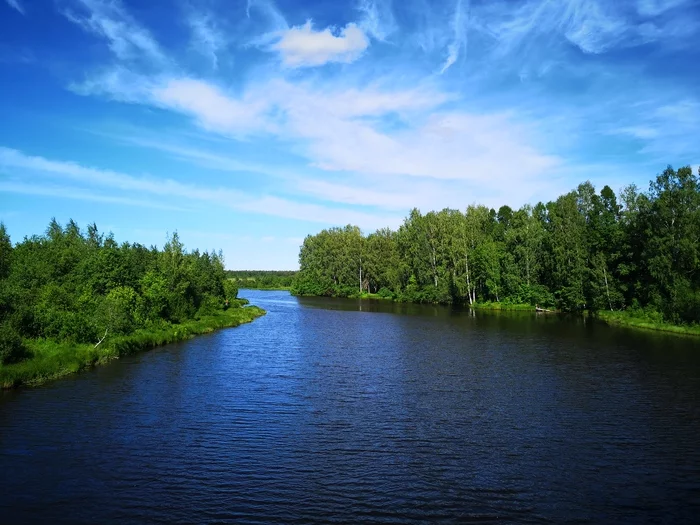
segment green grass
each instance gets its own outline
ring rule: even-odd
[[[521,303],[512,303],[490,302],[477,302],[473,304],[472,303],[471,308],[479,310],[492,310],[515,311],[536,311],[536,307],[529,304]]]
[[[129,354],[167,344],[185,340],[223,328],[239,326],[265,314],[265,310],[253,306],[242,308],[233,308],[179,324],[167,324],[147,329],[140,329],[129,335],[109,337],[95,349],[94,345],[64,343],[48,340],[26,340],[26,345],[31,354],[29,359],[13,364],[0,365],[0,387],[5,389],[26,385],[35,385],[89,368]]]
[[[666,332],[682,335],[687,335],[700,336],[700,325],[695,324],[689,325],[676,325],[664,322],[659,319],[660,315],[655,315],[651,316],[642,310],[633,311],[601,311],[597,312],[597,317],[602,320],[611,325],[629,327]]]

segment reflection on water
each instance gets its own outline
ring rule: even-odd
[[[244,295],[268,311],[268,315],[247,325],[145,353],[39,388],[6,393],[0,398],[0,523],[186,523],[481,522],[556,523],[565,522],[693,522],[700,513],[700,348],[696,340],[614,328],[582,319],[525,313],[495,314],[386,302],[291,297],[285,292],[244,291]]]

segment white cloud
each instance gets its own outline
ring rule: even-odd
[[[359,58],[369,45],[369,41],[363,30],[353,23],[349,23],[335,35],[330,28],[319,31],[314,30],[310,19],[305,25],[293,27],[279,34],[279,39],[270,48],[280,53],[284,64],[289,67],[301,67],[318,66],[333,62],[347,63],[352,62]]]
[[[24,15],[25,11],[23,6],[20,2],[20,0],[6,0],[7,4],[12,8],[16,10],[20,13]]]
[[[155,87],[151,91],[151,99],[157,104],[195,117],[204,129],[222,132],[250,132],[265,126],[265,122],[261,114],[269,107],[264,100],[246,99],[239,100],[227,96],[218,88],[206,82],[189,78],[169,79],[164,85]]]
[[[543,177],[563,164],[562,160],[542,150],[536,128],[519,121],[513,114],[482,114],[440,108],[454,100],[454,95],[428,84],[407,89],[376,85],[340,88],[336,85],[293,83],[279,79],[252,84],[240,95],[234,96],[205,81],[185,78],[170,80],[159,86],[143,88],[151,92],[140,101],[189,115],[204,129],[230,136],[266,135],[295,145],[295,150],[305,156],[312,167],[330,172],[351,172],[359,176],[408,176],[421,178],[477,182],[484,188],[498,189],[503,180],[489,175],[495,166],[511,177],[507,190],[517,191],[538,177]],[[179,155],[226,169],[231,165],[229,160],[185,149]],[[396,127],[385,128],[387,122],[399,123]],[[322,187],[317,184],[306,186],[312,190]],[[378,197],[370,205],[382,205]],[[320,196],[319,192],[311,191],[311,195]],[[169,153],[178,155],[171,147]]]

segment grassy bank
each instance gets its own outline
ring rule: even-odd
[[[535,306],[523,303],[514,303],[488,302],[476,302],[471,305],[471,308],[479,310],[489,310],[512,311],[529,311],[533,312],[536,311]]]
[[[600,319],[611,325],[629,327],[673,333],[681,335],[687,335],[700,336],[700,325],[696,324],[690,325],[676,325],[664,322],[661,318],[660,314],[655,313],[651,314],[642,310],[636,311],[600,311],[595,315]]]
[[[239,326],[265,314],[264,310],[254,307],[233,308],[179,324],[165,324],[147,329],[140,329],[127,336],[108,337],[96,348],[92,345],[63,343],[49,340],[26,340],[26,345],[31,357],[18,363],[0,365],[0,387],[5,389],[26,385],[35,385],[89,368],[123,356],[162,345],[185,340],[223,328]]]

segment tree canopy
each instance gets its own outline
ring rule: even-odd
[[[697,322],[700,318],[700,176],[687,167],[676,170],[669,166],[651,182],[647,192],[641,192],[633,185],[623,188],[619,197],[606,185],[598,193],[590,181],[553,201],[513,210],[506,205],[496,210],[477,205],[468,206],[464,211],[447,209],[425,213],[413,208],[398,230],[383,229],[364,236],[358,227],[331,228],[306,237],[299,253],[300,270],[293,283],[293,293],[305,295],[350,296],[371,293],[406,301],[474,303],[480,301],[503,301],[556,307],[565,311],[637,308],[645,308],[658,312],[667,322]]]
[[[118,244],[111,234],[104,236],[93,223],[83,232],[72,219],[64,227],[53,219],[44,234],[25,238],[13,247],[4,225],[0,224],[0,362],[13,362],[23,358],[22,339],[42,338],[79,343],[96,343],[107,334],[126,334],[140,328],[162,323],[178,323],[221,308],[237,296],[236,283],[226,279],[222,254],[195,251],[187,252],[176,232],[169,237],[163,249],[128,243]]]

